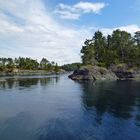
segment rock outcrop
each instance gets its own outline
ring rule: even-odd
[[[112,66],[111,65],[110,69],[114,74],[115,72],[115,75],[119,78],[117,79],[124,80],[129,80],[133,79],[134,80],[138,78],[139,76],[139,72],[140,70],[137,68],[129,68],[128,65],[124,64],[120,64]]]
[[[88,80],[101,81],[108,80],[112,81],[117,80],[139,80],[140,78],[140,70],[137,69],[137,70],[128,69],[127,66],[117,65],[119,66],[115,66],[108,68],[110,69],[103,68],[105,67],[93,66],[85,66],[78,70],[76,70],[72,73],[74,74],[69,75],[69,79],[70,78],[73,80]]]
[[[87,67],[83,67],[80,69],[79,70],[75,70],[72,75],[69,76],[69,78],[71,78],[73,80],[95,80],[93,81],[98,80],[96,81],[101,80],[101,81],[108,80],[117,80],[117,76],[110,70],[107,70],[106,68],[95,66],[89,66]]]

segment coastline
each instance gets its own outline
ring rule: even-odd
[[[58,72],[52,71],[38,70],[17,70],[19,71],[7,72],[0,72],[0,77],[11,76],[37,76],[46,75],[47,76],[55,74],[59,74],[66,73],[62,70]]]
[[[110,68],[108,69],[104,67],[96,66],[84,66],[79,69],[80,70],[76,70],[72,73],[74,74],[69,75],[68,77],[73,80],[78,81],[123,81],[127,80],[127,81],[129,80],[140,81],[140,69],[134,70],[136,69],[131,70],[127,69],[124,67],[118,68],[116,65],[115,68]]]

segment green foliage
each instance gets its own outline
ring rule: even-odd
[[[91,40],[90,38],[89,40],[87,39],[84,43],[84,45],[81,50],[82,56],[82,60],[83,64],[89,65],[87,64],[94,65],[105,66],[109,66],[112,64],[125,63],[129,65],[138,66],[140,65],[140,31],[136,32],[133,38],[131,35],[131,34],[125,31],[115,30],[112,34],[113,35],[103,36],[102,32],[99,31],[95,32],[95,33]]]
[[[140,47],[140,31],[138,31],[135,33],[134,40],[136,43],[136,45]]]
[[[40,68],[43,69],[47,69],[47,67],[49,63],[49,62],[46,58],[42,58],[41,62],[40,63]]]
[[[38,69],[39,65],[39,63],[37,62],[38,61],[30,58],[26,58],[20,57],[19,58],[15,58],[14,62],[15,68],[23,69],[32,70]]]
[[[0,58],[0,71],[13,71],[13,69],[18,68],[16,69],[31,70],[39,70],[37,69],[52,71],[55,69],[55,62],[50,62],[45,58],[41,58],[43,59],[39,62],[36,60],[26,57],[27,58],[20,57],[18,58],[13,59],[11,58]]]
[[[57,63],[56,64],[54,68],[55,73],[57,74],[60,70],[60,69]]]
[[[74,63],[70,64],[66,64],[60,67],[66,71],[73,71],[79,69],[81,65],[81,63]]]

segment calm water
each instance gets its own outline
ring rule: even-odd
[[[63,75],[57,78],[53,77],[38,77],[10,78],[5,81],[0,81],[0,140],[136,140],[140,139],[140,82],[133,82],[129,81],[125,82],[116,82],[90,83],[81,83],[75,82],[67,78],[67,75]]]

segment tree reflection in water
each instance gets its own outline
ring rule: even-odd
[[[138,83],[137,82],[127,81],[117,81],[117,82],[97,83],[96,85],[91,82],[81,83],[83,91],[82,99],[84,104],[85,109],[89,111],[95,109],[97,121],[100,123],[104,114],[107,113],[117,118],[125,119],[126,120],[134,117],[136,121],[140,121],[140,116],[139,118],[140,112],[140,91],[140,87]]]
[[[44,78],[16,78],[18,79],[11,78],[1,81],[0,82],[0,89],[11,89],[17,87],[24,87],[28,88],[29,87],[38,85],[45,86],[51,82],[52,84],[52,82],[57,83],[59,81],[59,77],[52,77],[54,78],[50,77],[46,77]]]

